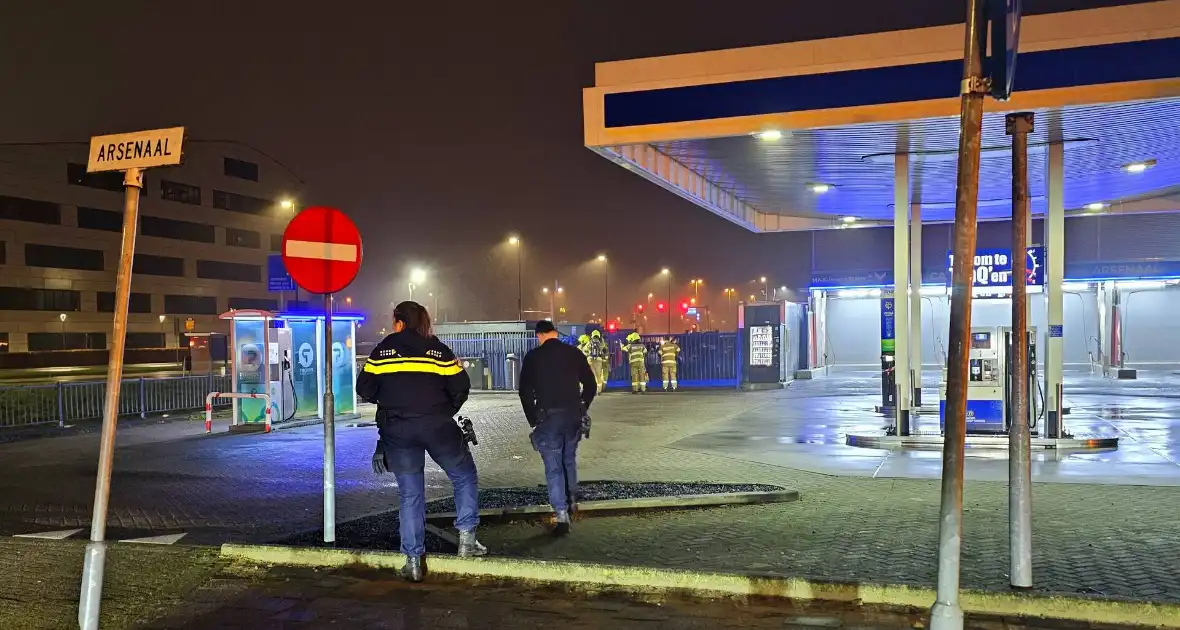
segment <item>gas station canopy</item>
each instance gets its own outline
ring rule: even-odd
[[[596,86],[583,90],[585,146],[704,208],[752,231],[769,232],[890,223],[894,216],[895,154],[907,154],[912,204],[920,204],[924,222],[953,221],[964,26],[956,25],[840,38],[596,64]],[[986,101],[978,214],[981,221],[1007,218],[1011,212],[1010,138],[1004,133],[1005,112],[1036,111],[1036,130],[1030,137],[1030,182],[1034,215],[1047,210],[1047,146],[1062,143],[1065,214],[1158,212],[1180,210],[1180,63],[1180,0],[1167,1],[1028,17],[1023,20],[1014,94],[1008,102]]]

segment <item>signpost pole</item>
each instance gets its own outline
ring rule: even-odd
[[[1012,255],[1011,259],[1012,297],[1011,367],[1010,386],[1012,395],[1009,428],[1009,506],[1010,584],[1014,589],[1032,588],[1031,490],[1028,355],[1028,316],[1026,282],[1027,219],[1030,213],[1028,191],[1028,136],[1033,130],[1034,115],[1030,113],[1007,114],[1006,121],[1007,133],[1012,136]]]
[[[324,436],[323,479],[324,521],[323,530],[325,543],[335,543],[335,479],[334,418],[335,414],[334,399],[333,370],[334,364],[332,330],[332,294],[326,293],[324,297],[324,377],[325,387],[323,400],[324,412]]]
[[[323,298],[324,319],[323,376],[324,386],[323,401],[324,434],[323,455],[323,537],[325,543],[334,543],[336,538],[334,421],[335,414],[333,373],[335,364],[333,348],[333,294],[346,288],[356,276],[362,261],[362,243],[359,231],[354,224],[345,214],[334,208],[313,206],[302,211],[289,223],[283,234],[282,249],[282,261],[292,280],[310,294],[320,294]]]
[[[987,83],[983,75],[982,62],[987,25],[984,16],[985,0],[968,0],[966,21],[963,78],[961,85],[961,110],[951,293],[946,412],[939,528],[938,567],[936,600],[931,609],[931,630],[962,630],[964,618],[959,598],[963,525],[963,488],[967,382],[973,280],[971,276],[977,235],[977,210],[983,106]]]
[[[98,467],[93,508],[90,540],[85,551],[78,615],[79,627],[83,630],[94,630],[98,629],[104,575],[106,546],[105,538],[112,470],[113,453],[118,413],[133,263],[137,229],[139,196],[143,183],[143,174],[141,168],[129,168],[124,172],[125,204],[121,246],[117,277],[111,347],[109,354]]]

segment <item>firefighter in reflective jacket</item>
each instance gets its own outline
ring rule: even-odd
[[[597,382],[597,393],[602,393],[608,380],[609,366],[609,349],[599,330],[597,329],[592,331],[590,338],[590,363]]]
[[[581,334],[577,340],[577,348],[586,358],[589,364],[591,352],[591,340],[588,334]]]
[[[357,379],[356,392],[361,398],[378,406],[376,418],[380,436],[371,462],[375,473],[393,472],[400,496],[399,510],[401,550],[408,559],[400,574],[412,581],[421,581],[425,573],[425,490],[424,467],[426,453],[446,472],[453,484],[456,509],[455,527],[459,530],[458,556],[477,556],[487,554],[487,549],[476,539],[475,530],[479,522],[477,470],[463,433],[453,418],[467,400],[470,392],[470,380],[451,350],[433,335],[428,311],[417,302],[407,301],[397,305],[393,313],[394,331],[375,347]]]
[[[664,391],[674,391],[678,388],[677,375],[677,363],[680,351],[680,346],[674,337],[668,336],[661,342],[659,350],[662,369],[662,382]]]
[[[627,355],[630,368],[632,388],[632,393],[646,393],[648,376],[646,372],[645,361],[647,350],[638,333],[632,332],[627,336],[622,348]]]

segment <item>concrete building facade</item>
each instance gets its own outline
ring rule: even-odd
[[[296,297],[267,292],[267,256],[279,251],[282,231],[296,207],[301,181],[282,165],[255,150],[235,143],[188,141],[182,166],[147,171],[142,191],[128,330],[128,348],[176,347],[188,326],[199,332],[226,332],[226,326],[217,316],[232,308],[279,308],[283,300]],[[0,146],[0,352],[106,349],[110,343],[116,274],[120,247],[124,198],[121,173],[86,174],[87,146],[79,143]]]

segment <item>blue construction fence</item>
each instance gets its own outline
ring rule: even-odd
[[[741,375],[738,336],[735,332],[702,332],[673,335],[682,347],[678,367],[679,387],[702,388],[738,387]],[[492,390],[509,390],[514,388],[507,360],[510,354],[520,359],[538,343],[532,332],[511,332],[507,333],[458,333],[438,336],[459,357],[484,360],[490,372]],[[605,336],[610,350],[608,387],[630,389],[631,381],[628,359],[621,349],[626,335],[619,334]],[[664,335],[643,335],[642,340],[648,349],[645,362],[649,379],[649,388],[661,386],[661,367],[658,347]],[[577,340],[571,337],[562,337],[564,342],[572,344]]]

